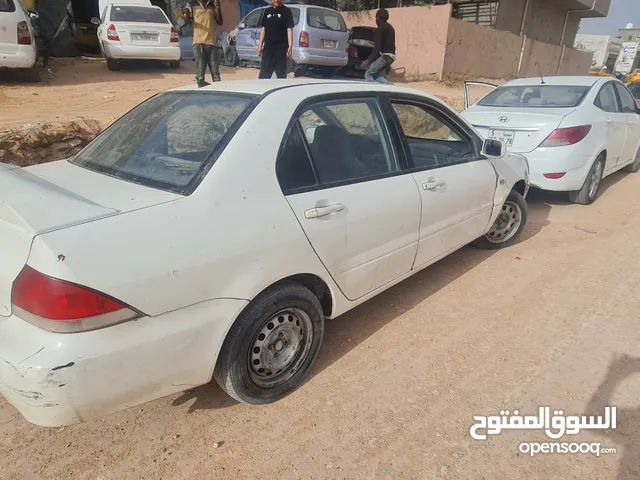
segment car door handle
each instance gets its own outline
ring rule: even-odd
[[[331,215],[337,213],[341,211],[345,208],[343,204],[336,204],[332,205],[309,209],[304,212],[305,218],[310,219],[319,218]]]
[[[436,179],[438,180],[435,180],[423,183],[422,186],[424,190],[435,190],[445,185],[445,182],[442,180]]]

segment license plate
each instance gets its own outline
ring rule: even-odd
[[[490,130],[489,133],[488,138],[498,140],[504,143],[505,147],[512,147],[514,142],[515,136],[515,131],[509,130]]]
[[[137,41],[156,41],[157,39],[157,35],[149,34],[132,34],[132,40]]]
[[[334,48],[334,42],[331,40],[323,40],[324,49],[325,48]]]

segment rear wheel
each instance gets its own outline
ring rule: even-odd
[[[635,160],[633,163],[624,167],[623,171],[630,173],[635,173],[639,171],[640,169],[640,150],[639,150],[636,155]]]
[[[254,299],[233,324],[225,340],[219,355],[214,374],[217,383],[232,397],[241,402],[252,404],[265,404],[274,402],[284,397],[301,385],[319,350],[324,330],[324,314],[318,298],[308,289],[294,282],[283,282],[267,290]]]
[[[516,191],[512,191],[503,205],[499,214],[491,228],[485,235],[474,242],[477,247],[484,249],[501,249],[513,245],[518,239],[526,225],[528,217],[528,207],[526,202],[522,195]]]
[[[180,60],[176,60],[178,61],[171,61],[169,62],[170,68],[175,69],[179,69],[180,67]]]
[[[108,58],[106,58],[107,68],[111,71],[115,71],[120,70],[121,67],[118,61],[114,59]]]
[[[585,205],[589,205],[593,203],[597,197],[603,176],[605,161],[605,157],[601,154],[594,163],[581,189],[577,191],[569,193],[569,198],[572,203]]]

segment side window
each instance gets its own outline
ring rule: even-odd
[[[398,171],[398,165],[392,150],[377,102],[373,100],[354,100],[346,102],[329,102],[312,106],[300,114],[299,121],[310,150],[319,184],[327,184],[368,178]]]
[[[637,109],[637,105],[635,100],[629,92],[626,87],[621,84],[615,83],[621,103],[622,107],[622,112],[627,113],[636,113]]]
[[[631,93],[634,97],[636,99],[640,99],[640,83],[635,83],[637,84],[632,84],[629,88],[629,89]]]
[[[614,87],[612,82],[609,82],[601,89],[596,100],[595,105],[599,108],[606,112],[612,113],[616,113],[620,112],[620,108],[618,104]]]
[[[263,9],[258,9],[248,14],[245,20],[245,24],[246,28],[256,28],[260,26],[260,20],[262,15]]]
[[[316,180],[299,123],[296,122],[289,135],[280,155],[277,160],[276,169],[277,177],[283,192],[315,185]]]
[[[391,103],[399,121],[410,151],[414,166],[418,168],[433,167],[439,167],[475,159],[474,149],[470,141],[466,140],[464,135],[453,130],[445,121],[429,110],[420,106],[404,103]]]

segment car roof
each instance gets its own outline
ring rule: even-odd
[[[337,92],[345,93],[350,92],[392,91],[400,93],[411,94],[428,97],[441,103],[441,100],[422,91],[409,88],[398,87],[361,81],[341,80],[322,80],[307,78],[296,78],[294,79],[272,79],[236,80],[216,82],[206,87],[199,88],[195,85],[184,86],[168,90],[172,91],[223,92],[230,93],[241,93],[257,95],[263,95],[283,89],[309,87],[314,87],[318,94]]]
[[[572,86],[586,86],[591,87],[601,80],[604,77],[586,76],[549,76],[544,78],[545,85]],[[517,79],[505,83],[501,86],[522,86],[541,85],[541,77],[532,77],[530,78]],[[613,80],[613,77],[609,79]]]

